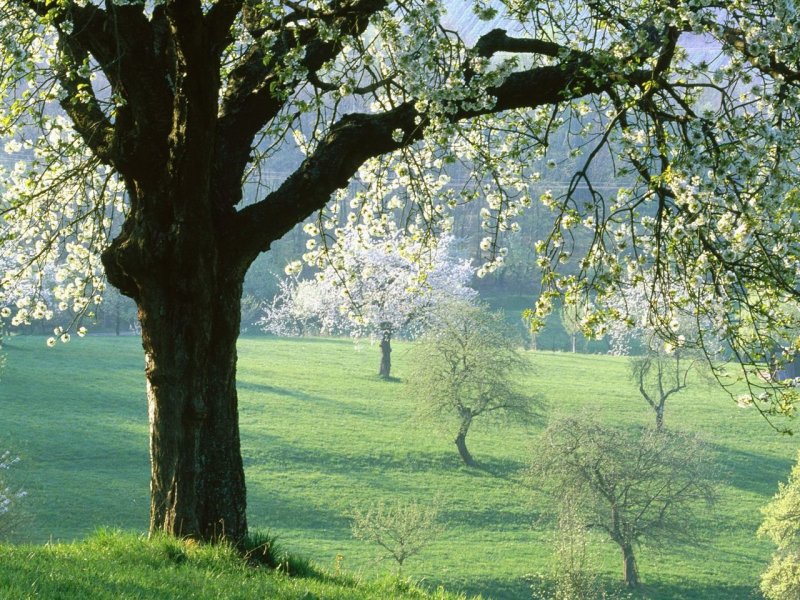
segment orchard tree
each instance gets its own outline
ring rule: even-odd
[[[409,393],[416,397],[423,418],[456,433],[454,442],[464,464],[473,467],[477,465],[466,445],[466,438],[475,419],[487,420],[500,418],[525,423],[534,416],[533,399],[519,391],[519,377],[529,370],[529,363],[519,350],[520,342],[504,321],[502,314],[488,312],[485,306],[461,303],[440,306],[431,321],[431,326],[423,337],[412,347],[411,358],[414,365],[407,382]]]
[[[551,132],[561,129],[579,162],[567,190],[542,194],[542,201],[556,211],[554,232],[537,247],[543,267],[569,259],[572,228],[586,226],[595,237],[581,265],[599,292],[612,290],[621,273],[647,271],[692,282],[689,295],[669,302],[693,304],[697,289],[715,300],[698,306],[743,361],[758,362],[773,333],[800,329],[773,316],[773,306],[797,301],[800,258],[796,157],[798,152],[798,18],[793,0],[754,0],[732,3],[666,1],[445,3],[435,0],[334,0],[287,2],[276,0],[58,0],[0,0],[0,134],[15,165],[3,172],[0,241],[16,267],[1,282],[3,295],[21,279],[35,279],[46,263],[57,264],[55,295],[68,324],[101,301],[105,280],[136,302],[144,346],[151,434],[151,530],[204,539],[239,539],[247,533],[245,486],[239,439],[235,376],[242,282],[251,262],[297,224],[317,212],[321,241],[305,258],[323,264],[328,239],[348,223],[380,236],[388,219],[402,220],[413,237],[448,228],[450,207],[478,198],[485,235],[479,274],[496,270],[504,255],[494,241],[530,203],[537,173],[527,168],[545,155]],[[626,187],[605,198],[591,182],[592,164],[611,151]],[[558,293],[586,293],[586,278],[546,272],[539,319]],[[460,161],[469,165],[464,187],[448,186],[447,165]],[[751,311],[758,335],[743,336],[733,313]],[[340,207],[353,181],[348,215],[332,215],[331,195]],[[715,61],[686,51],[696,46],[710,47]],[[792,405],[784,400],[774,405],[786,413]]]
[[[715,498],[715,469],[705,447],[697,438],[664,430],[649,429],[631,430],[605,427],[586,418],[571,418],[552,422],[539,438],[532,454],[531,474],[536,482],[550,492],[557,505],[563,504],[575,512],[587,526],[605,533],[621,552],[623,581],[629,588],[639,585],[639,575],[635,554],[636,546],[645,540],[649,543],[668,541],[692,531],[696,508],[712,503]]]
[[[693,315],[675,311],[668,320],[660,313],[664,304],[653,306],[648,284],[644,282],[624,287],[625,292],[613,299],[608,304],[622,315],[627,315],[626,320],[612,324],[609,331],[611,353],[618,355],[630,355],[630,376],[642,397],[655,413],[655,427],[660,430],[664,425],[666,400],[688,387],[690,374],[705,374],[705,352],[712,361],[719,363],[720,346],[713,333]],[[665,322],[675,341],[664,340],[665,335],[659,335],[659,329]],[[664,291],[664,295],[678,293],[680,288]]]
[[[435,247],[429,248],[419,242],[411,242],[399,231],[376,240],[366,239],[353,230],[343,236],[329,255],[337,257],[323,270],[316,273],[313,280],[299,280],[290,276],[280,284],[280,291],[266,310],[260,323],[265,331],[281,335],[304,334],[311,326],[328,333],[349,333],[356,338],[365,336],[380,340],[381,355],[379,376],[388,380],[391,372],[391,340],[398,334],[414,335],[424,329],[428,313],[439,306],[458,300],[472,301],[478,293],[467,286],[475,273],[468,261],[456,259],[452,251],[452,237],[443,236]]]
[[[582,321],[586,314],[586,306],[577,304],[566,304],[562,306],[560,313],[560,319],[565,332],[570,336],[571,344],[571,352],[576,354],[576,348],[577,336],[582,332]]]
[[[357,539],[377,544],[381,551],[380,560],[391,558],[397,563],[397,573],[399,577],[406,560],[418,554],[439,537],[443,530],[443,526],[439,519],[439,509],[436,502],[426,504],[418,500],[404,501],[397,500],[390,504],[382,502],[373,505],[366,509],[355,508],[351,517],[351,528],[353,536]]]

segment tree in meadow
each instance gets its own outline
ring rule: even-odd
[[[666,404],[668,399],[688,387],[690,375],[707,375],[707,359],[715,363],[719,362],[720,345],[713,333],[696,320],[694,316],[683,311],[673,311],[669,314],[664,314],[664,304],[653,306],[646,282],[624,287],[625,292],[612,299],[608,304],[621,315],[626,315],[626,319],[612,324],[609,328],[610,350],[612,354],[629,356],[630,377],[642,397],[654,412],[656,429],[661,429],[664,425]],[[664,295],[681,293],[679,282],[672,282],[673,289],[664,291]],[[661,335],[658,328],[667,328],[667,335]],[[664,339],[674,335],[674,341]]]
[[[409,242],[400,231],[378,239],[364,239],[355,230],[343,235],[332,252],[337,257],[312,279],[301,280],[290,276],[280,283],[280,292],[267,307],[260,323],[265,331],[281,335],[296,335],[315,330],[325,333],[348,333],[357,339],[366,336],[380,341],[381,358],[379,376],[388,380],[391,372],[391,340],[398,335],[412,336],[424,330],[429,314],[440,306],[458,300],[471,301],[478,294],[468,286],[474,274],[470,262],[456,258],[452,250],[453,238],[444,235],[432,249],[419,242]]]
[[[475,420],[486,421],[500,419],[525,424],[535,416],[534,399],[522,392],[519,378],[529,370],[530,365],[520,350],[520,341],[505,321],[502,314],[489,312],[485,306],[460,302],[441,306],[431,320],[431,325],[422,338],[416,342],[411,351],[412,370],[407,382],[408,393],[416,398],[422,418],[455,433],[454,443],[464,464],[471,467],[478,466],[466,444],[466,438]]]
[[[715,468],[703,443],[695,437],[654,428],[631,430],[603,426],[584,417],[553,421],[541,435],[532,452],[530,472],[537,486],[549,492],[556,508],[566,506],[589,528],[602,532],[619,548],[622,559],[622,578],[627,587],[636,587],[639,583],[639,573],[636,559],[636,547],[645,541],[649,544],[672,541],[679,536],[692,533],[698,510],[714,502],[716,481]]]
[[[396,562],[398,577],[402,572],[403,566],[408,559],[418,554],[439,537],[443,530],[443,526],[439,519],[439,509],[436,503],[424,503],[418,500],[404,501],[397,500],[389,504],[382,502],[372,505],[365,509],[355,508],[351,516],[351,530],[355,538],[377,545],[381,552],[379,559],[391,558]]]
[[[495,241],[537,197],[555,212],[555,229],[536,248],[546,288],[534,316],[541,319],[559,293],[610,293],[627,271],[685,278],[690,296],[668,300],[702,311],[745,363],[757,364],[776,333],[799,331],[798,323],[775,322],[773,307],[797,302],[800,261],[798,206],[798,16],[791,0],[752,0],[731,4],[674,1],[476,2],[345,0],[285,2],[278,0],[58,0],[0,0],[0,134],[11,166],[3,170],[0,201],[2,253],[16,265],[0,282],[0,303],[21,318],[36,310],[36,292],[26,307],[8,303],[10,289],[54,263],[53,293],[66,327],[101,301],[106,281],[136,302],[142,332],[151,433],[151,530],[208,540],[240,539],[247,533],[246,498],[237,416],[236,349],[244,275],[257,256],[297,225],[316,213],[320,243],[305,258],[324,269],[326,241],[348,225],[379,234],[389,220],[401,221],[411,237],[448,229],[450,209],[471,200],[484,203],[479,222],[485,232],[478,274],[494,272],[505,257]],[[568,186],[539,194],[537,166],[558,129],[576,161]],[[554,268],[571,257],[574,229],[586,226],[594,240],[579,259],[580,273],[562,277]],[[602,160],[620,175],[620,187],[605,195],[593,183],[593,165]],[[756,336],[744,337],[734,315],[745,309],[760,326]],[[469,174],[462,186],[450,185],[448,166],[461,161]],[[790,396],[773,403],[777,411],[791,411]]]
[[[572,303],[574,304],[566,304],[561,307],[560,318],[562,325],[565,331],[570,338],[571,342],[571,352],[576,354],[576,348],[577,336],[582,332],[582,321],[586,313],[586,307],[582,304]]]

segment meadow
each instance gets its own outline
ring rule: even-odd
[[[448,590],[507,600],[530,598],[531,575],[549,572],[551,548],[550,499],[531,489],[522,472],[531,459],[530,442],[551,415],[589,414],[602,421],[625,426],[653,421],[653,415],[628,379],[626,358],[547,352],[527,352],[534,371],[520,382],[540,407],[541,421],[530,427],[475,423],[467,442],[481,469],[463,468],[448,433],[418,421],[406,385],[409,344],[398,344],[393,355],[395,382],[377,378],[378,350],[366,343],[356,347],[348,340],[250,337],[239,343],[239,381],[242,446],[248,484],[248,516],[251,527],[269,532],[286,549],[331,572],[337,568],[356,577],[378,577],[392,570],[389,562],[377,562],[375,549],[351,537],[349,516],[354,508],[396,498],[438,501],[446,528],[440,539],[406,564],[404,574],[432,589],[442,583]],[[143,532],[147,526],[148,496],[147,419],[141,346],[138,338],[96,336],[48,349],[41,337],[14,337],[7,346],[8,364],[0,380],[0,443],[22,457],[9,477],[27,490],[13,542],[38,544],[86,538],[100,526]],[[701,433],[714,450],[723,483],[717,505],[694,523],[692,536],[665,547],[641,547],[638,556],[644,596],[653,600],[741,600],[757,597],[758,576],[773,548],[755,535],[761,516],[759,510],[788,474],[798,449],[794,438],[776,433],[754,410],[740,410],[726,393],[699,378],[667,404],[666,427]],[[619,560],[615,548],[599,538],[593,540],[598,572],[610,583],[619,579]]]

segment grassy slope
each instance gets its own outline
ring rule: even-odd
[[[495,598],[521,599],[530,597],[524,574],[545,571],[549,555],[547,522],[539,518],[548,500],[534,496],[522,485],[519,472],[527,459],[526,445],[536,429],[485,427],[477,420],[468,442],[483,471],[461,468],[448,435],[416,425],[402,385],[377,380],[377,350],[365,345],[357,352],[348,340],[270,340],[252,337],[240,343],[240,395],[243,451],[248,480],[250,525],[270,529],[284,546],[330,569],[338,553],[349,572],[386,570],[389,566],[375,566],[373,549],[351,539],[347,514],[353,506],[394,497],[440,498],[448,528],[441,540],[408,564],[407,574],[431,583],[443,582],[451,589],[485,593]],[[147,439],[141,351],[136,339],[95,338],[48,350],[41,339],[14,339],[9,352],[9,366],[0,385],[1,438],[23,456],[15,476],[31,492],[26,504],[30,520],[21,537],[31,542],[82,537],[100,525],[145,529],[147,514]],[[667,426],[703,432],[718,453],[726,483],[718,507],[695,527],[703,534],[692,543],[680,542],[669,548],[642,548],[638,559],[650,599],[732,600],[749,598],[771,548],[753,535],[760,518],[758,509],[787,475],[797,446],[793,439],[777,435],[751,411],[738,411],[721,391],[698,383],[667,405]],[[627,380],[627,361],[613,357],[531,353],[536,370],[526,383],[550,412],[590,412],[604,420],[622,423],[648,422],[652,415]],[[612,548],[599,544],[604,576],[617,578],[618,559]],[[397,377],[404,378],[404,346],[394,353]]]
[[[389,578],[378,581],[365,582],[349,577],[310,572],[304,576],[288,577],[280,572],[248,565],[237,553],[228,548],[203,546],[167,539],[146,540],[138,535],[99,531],[86,541],[38,546],[0,546],[0,598],[19,600],[35,599],[58,600],[86,599],[97,600],[180,600],[208,599],[249,600],[262,597],[277,600],[309,600],[323,598],[330,600],[369,600],[375,598],[399,600],[466,600],[440,591],[430,594],[412,585]]]

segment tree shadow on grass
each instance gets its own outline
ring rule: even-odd
[[[485,474],[493,477],[510,481],[518,481],[521,477],[527,465],[524,461],[517,460],[510,458],[505,458],[492,457],[488,458],[479,458],[477,468],[472,471],[479,471]]]
[[[766,497],[770,497],[776,493],[779,483],[787,478],[793,464],[793,460],[789,458],[781,458],[769,455],[756,453],[721,445],[712,445],[713,451],[717,454],[719,463],[722,470],[721,477],[724,482],[743,491],[754,493]]]
[[[726,585],[722,583],[715,585],[705,585],[693,584],[690,580],[678,583],[672,582],[649,582],[643,585],[634,595],[634,599],[653,600],[759,600],[763,598],[755,586],[741,585]]]
[[[251,489],[249,490],[248,507],[248,519],[256,528],[269,530],[274,527],[278,529],[276,537],[277,546],[282,547],[280,529],[297,531],[305,530],[313,534],[322,531],[326,539],[348,541],[352,539],[350,531],[350,518],[340,510],[311,502],[305,498],[294,498],[284,491],[272,493],[262,488]]]
[[[341,475],[356,476],[363,474],[394,472],[428,472],[455,471],[460,467],[456,456],[441,452],[424,452],[401,454],[376,449],[369,453],[348,454],[344,448],[342,451],[289,444],[277,438],[264,442],[264,438],[269,436],[259,435],[257,447],[247,448],[244,453],[245,467],[265,465],[272,469],[286,467],[295,472],[320,472],[332,475]]]
[[[477,578],[468,580],[461,580],[456,582],[436,581],[432,588],[439,584],[444,585],[449,592],[457,593],[463,593],[468,597],[480,595],[483,599],[500,600],[530,600],[532,593],[530,583],[522,578],[508,579]]]

